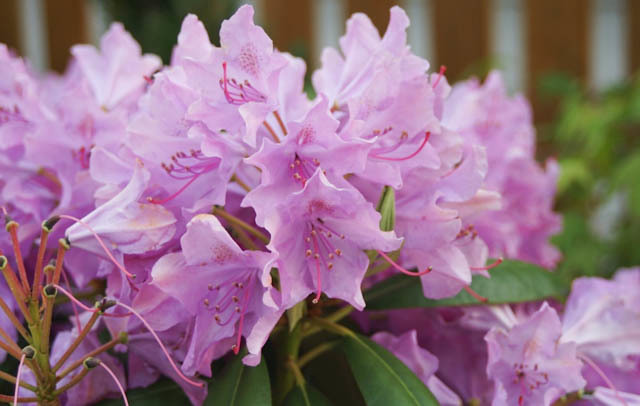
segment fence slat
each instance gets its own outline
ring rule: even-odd
[[[389,19],[389,9],[395,5],[403,6],[400,1],[386,0],[348,0],[347,11],[348,9],[347,17],[356,12],[362,12],[368,15],[371,20],[378,29],[382,36],[386,30]]]
[[[552,72],[563,72],[578,78],[585,84],[587,79],[588,71],[588,50],[590,2],[581,0],[526,0],[527,23],[528,67],[529,76],[528,86],[536,112],[537,121],[547,121],[552,117],[555,110],[554,104],[542,100],[536,90],[540,78],[545,74]]]
[[[433,10],[435,29],[435,42],[436,60],[447,67],[447,76],[450,81],[454,81],[462,79],[469,74],[481,74],[486,70],[489,46],[488,41],[489,0],[434,0],[433,5]]]
[[[90,42],[86,21],[87,21],[87,13],[85,0],[46,0],[47,35],[49,48],[50,62],[50,67],[58,72],[62,72],[66,67],[70,57],[69,51],[71,46],[78,43],[85,43]]]
[[[265,21],[265,28],[273,40],[275,47],[281,50],[289,52],[297,56],[301,56],[309,63],[311,56],[314,55],[315,50],[311,49],[313,45],[312,36],[312,11],[311,0],[298,0],[294,1],[280,0],[268,0],[268,2],[264,2],[264,8],[262,11]]]
[[[19,22],[18,13],[18,0],[4,0],[0,2],[0,42],[5,44],[11,48],[21,51],[20,46],[18,20]]]

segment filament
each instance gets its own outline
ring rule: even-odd
[[[122,385],[115,374],[105,363],[100,361],[98,365],[102,366],[113,379],[121,393],[125,406],[129,406],[129,405],[124,387]]]
[[[484,303],[488,301],[488,299],[487,298],[480,295],[471,288],[470,286],[466,285],[464,286],[464,290],[468,293],[474,298],[480,302]]]
[[[19,365],[16,377],[16,380],[14,392],[14,399],[13,401],[14,405],[18,405],[18,398],[21,375],[21,374],[24,364],[26,356],[27,355],[23,353],[21,356]]]
[[[168,351],[160,339],[157,334],[143,317],[136,311],[131,307],[125,304],[120,302],[116,302],[116,305],[120,306],[128,310],[140,320],[149,331],[160,346],[164,354],[168,360],[171,365],[173,369],[178,375],[182,379],[186,382],[194,386],[202,388],[204,386],[203,383],[191,380],[184,375],[177,366],[171,357]]]
[[[431,132],[427,131],[423,140],[421,144],[416,151],[409,155],[404,157],[386,157],[375,154],[371,154],[370,156],[374,158],[379,159],[391,161],[401,161],[408,160],[414,157],[418,154],[420,153],[427,143],[430,137]]]
[[[482,267],[470,267],[470,270],[475,271],[484,271],[492,269],[496,267],[502,263],[504,261],[502,257],[500,257],[492,264]]]
[[[96,239],[108,257],[116,266],[119,270],[123,272],[126,276],[130,278],[135,279],[135,275],[128,272],[125,267],[118,262],[109,250],[106,245],[101,238],[93,228],[82,220],[72,216],[63,214],[58,216],[60,217],[68,219],[80,224],[88,230]]]
[[[377,250],[378,254],[382,256],[389,264],[397,270],[407,275],[412,276],[420,276],[425,275],[431,272],[433,267],[429,267],[424,270],[425,271],[417,272],[412,272],[407,270],[398,264],[386,254],[379,250]]]

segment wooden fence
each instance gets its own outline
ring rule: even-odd
[[[447,76],[453,80],[462,78],[471,72],[480,72],[488,64],[503,68],[510,89],[528,91],[533,96],[537,115],[548,116],[549,110],[535,98],[533,90],[540,75],[553,71],[561,71],[579,78],[585,85],[600,89],[622,80],[640,68],[640,0],[324,0],[252,0],[259,18],[280,49],[292,49],[304,45],[312,65],[316,63],[322,46],[335,44],[344,30],[344,20],[355,11],[366,12],[382,32],[387,25],[389,8],[397,3],[405,8],[413,21],[409,31],[410,42],[415,52],[428,58],[436,69],[441,64],[447,65]],[[9,44],[31,60],[36,68],[62,70],[67,63],[70,45],[80,42],[95,42],[107,25],[107,19],[99,0],[0,0],[0,41]]]

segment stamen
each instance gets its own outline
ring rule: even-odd
[[[442,65],[440,68],[438,77],[437,77],[432,86],[435,89],[446,71],[446,66]]]
[[[59,291],[63,293],[69,300],[73,302],[81,308],[86,311],[92,313],[100,312],[102,310],[98,309],[89,307],[77,299],[68,291],[63,288],[59,285],[52,285]],[[130,317],[132,313],[117,314],[107,313],[103,312],[102,315],[109,317],[121,318]]]
[[[186,154],[178,156],[173,155],[172,160],[180,168],[176,168],[172,165],[170,166],[163,163],[163,167],[173,178],[180,179],[188,179],[190,180],[186,183],[174,193],[163,199],[158,199],[150,197],[146,199],[151,203],[156,204],[164,204],[172,200],[178,196],[183,192],[202,175],[214,169],[218,168],[220,162],[217,160],[205,166],[187,166],[180,164],[177,160],[178,157],[183,158],[187,158]],[[194,151],[190,157],[191,158],[202,160]],[[179,177],[171,172],[176,172],[180,174],[187,174]],[[199,172],[195,172],[194,169],[199,169],[202,168]]]
[[[241,105],[250,102],[264,102],[267,98],[250,84],[250,82],[246,80],[242,83],[238,83],[235,79],[228,79],[227,72],[227,62],[222,62],[223,72],[223,78],[218,81],[228,103],[235,105]]]
[[[122,384],[120,382],[114,372],[103,362],[99,361],[99,365],[102,366],[113,379],[121,393],[125,406],[129,406],[129,405],[125,391]]]
[[[136,279],[136,276],[128,272],[125,267],[118,262],[109,250],[106,245],[101,238],[93,228],[82,220],[77,218],[73,216],[62,214],[64,215],[59,215],[59,217],[71,220],[81,225],[87,229],[96,239],[108,257],[120,271],[128,277],[132,279]]]
[[[399,265],[388,256],[386,254],[379,250],[377,250],[378,254],[382,256],[389,264],[397,270],[407,275],[412,276],[420,276],[425,275],[431,272],[432,271],[432,267],[431,266],[420,272],[412,272],[407,270]]]
[[[482,267],[470,267],[470,270],[475,271],[484,271],[492,269],[496,267],[502,263],[504,261],[502,257],[500,257],[492,264]]]
[[[236,343],[233,349],[235,356],[239,353],[242,335],[244,319],[249,299],[250,289],[246,289],[244,294],[242,310],[240,316]]]
[[[59,239],[59,245],[56,258],[55,265],[52,282],[54,283],[58,283],[60,278],[63,266],[64,257],[66,252],[69,248],[68,240],[64,239]]]
[[[14,405],[18,405],[18,397],[20,384],[21,374],[24,364],[26,358],[26,354],[23,352],[20,358],[20,362],[18,368],[14,392],[14,396],[13,401]]]
[[[76,326],[79,333],[82,330],[81,325],[80,319],[79,318],[79,314],[76,306],[74,302],[70,302],[72,303],[72,308],[74,313],[76,324]],[[69,280],[65,271],[63,269],[62,274],[62,275],[68,290],[71,291],[71,288]]]
[[[423,140],[421,144],[416,151],[409,155],[404,157],[385,157],[380,155],[374,154],[370,154],[370,157],[378,159],[386,160],[391,161],[401,161],[408,160],[414,157],[420,153],[427,143],[430,137],[431,132],[427,131]]]
[[[173,360],[170,355],[168,351],[156,333],[145,319],[136,311],[131,307],[123,303],[117,302],[116,301],[116,305],[124,308],[134,314],[144,325],[149,331],[160,346],[164,354],[170,363],[174,371],[178,376],[186,382],[194,386],[202,388],[204,385],[203,383],[194,381],[188,378],[182,373]]]
[[[18,223],[10,219],[5,210],[5,215],[7,220],[6,229],[11,235],[12,244],[16,260],[18,267],[19,274],[23,289],[26,295],[30,295],[30,289],[27,276],[26,270],[23,259],[20,247],[20,243],[18,237],[17,230],[19,226]]]
[[[488,299],[480,295],[471,288],[470,286],[466,285],[464,286],[464,290],[477,300],[480,302],[484,303],[488,301]]]

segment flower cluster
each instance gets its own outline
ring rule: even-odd
[[[303,60],[275,49],[269,36],[253,22],[253,8],[244,5],[220,27],[220,47],[212,45],[203,24],[192,14],[185,18],[169,65],[163,67],[158,57],[142,54],[139,46],[120,24],[114,24],[103,37],[99,49],[84,44],[73,47],[71,64],[63,76],[38,77],[5,47],[0,45],[0,194],[10,237],[0,240],[2,267],[7,284],[1,284],[0,349],[18,357],[30,370],[22,374],[21,400],[51,402],[62,396],[68,404],[87,404],[124,388],[146,387],[164,374],[178,382],[194,404],[202,403],[207,393],[199,378],[212,375],[211,362],[246,347],[243,363],[254,367],[262,361],[261,351],[274,330],[297,327],[293,310],[302,306],[321,315],[325,307],[362,311],[366,306],[363,289],[400,272],[419,279],[426,299],[449,298],[465,290],[480,302],[487,300],[470,287],[474,274],[489,278],[488,257],[519,259],[552,268],[560,257],[547,239],[559,229],[559,217],[551,211],[558,167],[550,160],[544,169],[534,160],[535,135],[527,102],[521,96],[509,97],[498,72],[491,73],[483,85],[473,80],[450,87],[443,69],[429,74],[429,62],[411,53],[405,34],[410,21],[402,8],[392,7],[389,25],[382,38],[366,15],[352,15],[338,49],[324,49],[321,67],[311,75],[316,97],[311,101],[303,91],[306,69]],[[433,311],[387,312],[389,325],[378,327],[373,340],[395,353],[446,406],[476,397],[502,404],[548,404],[601,378],[584,371],[583,361],[602,369],[636,369],[637,317],[622,302],[639,300],[621,279],[638,277],[630,270],[614,282],[580,280],[561,321],[553,308],[481,307],[455,314],[455,322]],[[49,337],[55,295],[72,302],[56,311],[73,325]],[[98,300],[92,309],[73,297],[73,291]],[[32,352],[14,348],[18,333],[31,345]],[[598,399],[620,398],[602,387],[596,391]],[[608,292],[601,303],[591,299],[597,289]],[[47,239],[59,238],[58,250],[47,248]],[[99,364],[106,370],[86,374]],[[160,342],[165,356],[157,356]]]

